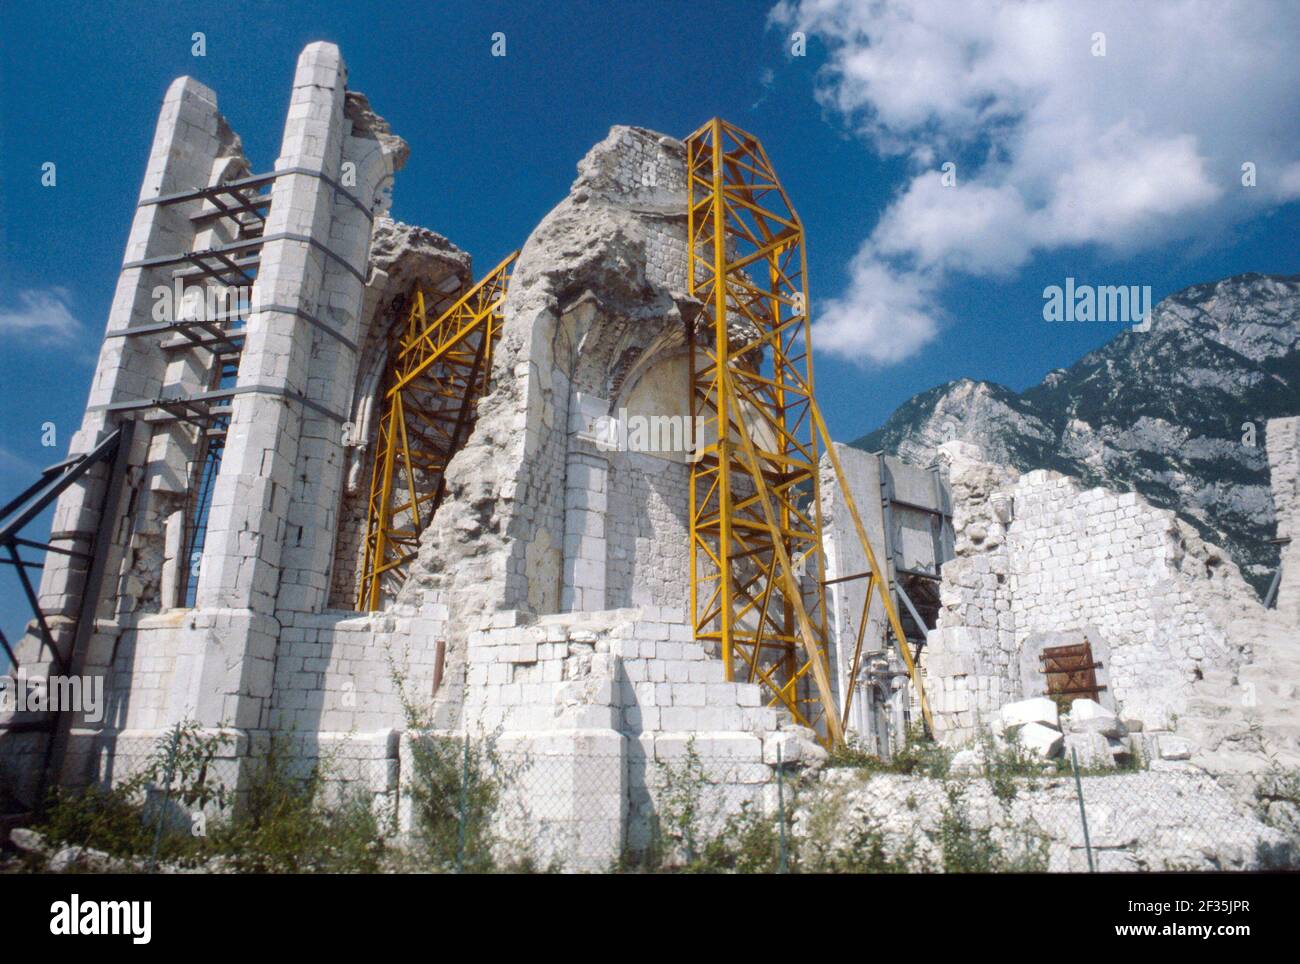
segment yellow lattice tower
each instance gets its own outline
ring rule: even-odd
[[[730,679],[743,678],[766,687],[770,705],[781,706],[831,744],[841,743],[853,693],[852,681],[840,711],[829,675],[826,582],[819,477],[820,453],[826,451],[868,561],[866,605],[859,627],[849,680],[856,679],[869,607],[879,598],[930,723],[928,704],[883,573],[876,560],[814,396],[803,227],[761,144],[751,135],[715,117],[688,138],[688,289],[705,306],[692,331],[691,373],[692,411],[702,422],[705,445],[691,472],[691,605],[696,639],[716,644]]]
[[[430,324],[422,291],[415,290],[405,324],[400,328],[391,349],[380,420],[374,446],[363,560],[357,609],[377,610],[386,594],[392,596],[404,580],[408,564],[418,550],[419,537],[439,507],[445,491],[445,468],[472,430],[478,400],[487,392],[491,374],[493,347],[501,331],[502,308],[516,250]]]

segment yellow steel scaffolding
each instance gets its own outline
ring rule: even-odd
[[[444,470],[472,430],[477,402],[489,388],[493,347],[500,333],[502,307],[516,250],[430,324],[422,291],[415,291],[406,321],[393,343],[373,455],[367,524],[357,609],[376,610],[401,587],[409,562],[417,552],[419,537],[441,503],[445,488]]]
[[[785,707],[799,723],[813,727],[830,746],[843,742],[872,599],[878,598],[916,689],[928,727],[931,713],[884,574],[878,564],[814,396],[803,227],[761,144],[751,135],[715,117],[688,138],[688,286],[705,307],[692,330],[691,375],[692,412],[705,424],[703,456],[693,464],[690,503],[691,604],[696,638],[718,647],[730,679],[741,678],[764,685],[771,705]],[[849,510],[870,570],[850,577],[867,579],[866,598],[841,708],[830,679],[828,619],[819,468],[823,449]]]

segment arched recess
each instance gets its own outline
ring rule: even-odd
[[[369,475],[379,420],[379,400],[390,365],[395,334],[404,324],[415,289],[425,292],[434,311],[443,311],[468,284],[473,270],[469,256],[438,234],[427,229],[385,219],[377,222],[371,248],[371,265],[365,296],[356,383],[345,429],[345,462],[328,604],[331,609],[354,610],[364,553]]]

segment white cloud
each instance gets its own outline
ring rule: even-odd
[[[938,332],[937,294],[952,273],[1008,277],[1040,251],[1083,245],[1124,253],[1215,230],[1300,195],[1300,63],[1291,46],[1300,29],[1300,6],[1236,0],[1168,0],[1159,4],[1043,2],[904,3],[899,0],[784,0],[773,9],[772,21],[820,40],[830,55],[820,91],[822,102],[883,153],[907,157],[914,169],[858,253],[848,291],[828,308],[816,327],[820,346],[856,360],[895,361],[918,349]],[[957,187],[942,187],[939,168],[948,159],[957,163]],[[1257,188],[1241,187],[1241,165],[1250,160],[1258,170]],[[1097,33],[1105,34],[1106,56],[1092,55]],[[873,332],[888,332],[888,346],[876,349]],[[883,321],[901,302],[904,314]]]
[[[73,342],[82,332],[82,326],[69,309],[70,296],[66,289],[54,287],[47,289],[31,289],[18,292],[18,307],[0,308],[0,336],[21,338],[25,343],[50,344]]]
[[[923,272],[896,272],[865,247],[859,252],[851,268],[851,282],[847,293],[841,298],[827,303],[818,314],[814,335],[815,343],[843,356],[885,364],[900,361],[910,356],[937,334],[939,318],[934,306],[933,279]]]

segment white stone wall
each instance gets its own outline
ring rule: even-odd
[[[724,681],[724,666],[695,642],[681,611],[648,606],[595,613],[558,614],[536,618],[520,612],[499,612],[471,634],[465,714],[469,731],[494,735],[505,750],[542,762],[531,779],[525,771],[523,793],[533,778],[535,802],[544,803],[553,820],[563,813],[620,826],[620,836],[602,838],[612,849],[588,853],[596,865],[606,866],[625,846],[636,852],[649,845],[652,821],[669,768],[682,767],[692,751],[701,764],[705,810],[734,814],[744,802],[767,807],[777,760],[795,767],[823,756],[810,731],[790,724],[788,715],[765,705],[758,684]],[[585,775],[569,784],[555,785],[553,758],[574,758]],[[557,801],[567,785],[573,795],[563,807]]]
[[[1107,690],[1103,696],[1125,718],[1152,730],[1168,730],[1187,703],[1193,684],[1213,673],[1234,670],[1242,661],[1241,648],[1229,639],[1229,621],[1258,606],[1234,564],[1169,511],[1152,507],[1138,494],[1081,488],[1074,480],[1043,470],[1016,477],[1014,472],[979,463],[950,443],[951,479],[956,507],[957,557],[944,567],[943,607],[938,630],[931,633],[927,675],[938,731],[948,741],[966,738],[1002,704],[1046,691],[1033,647],[1088,640],[1105,668],[1097,674]]]
[[[649,606],[680,609],[685,620],[685,605],[689,597],[689,501],[690,465],[638,453],[620,453],[609,476],[608,553],[606,584],[608,605],[612,608],[630,606]]]

